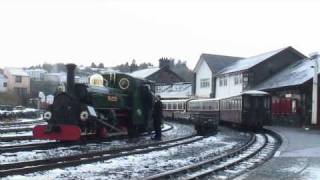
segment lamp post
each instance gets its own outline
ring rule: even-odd
[[[316,125],[317,124],[317,120],[318,104],[318,59],[319,55],[316,51],[315,53],[310,54],[310,58],[314,60],[314,75],[313,80],[312,97],[312,116],[311,123],[312,125]]]

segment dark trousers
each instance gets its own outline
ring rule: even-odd
[[[161,138],[161,119],[159,118],[155,118],[154,121],[154,126],[155,134],[155,138]]]

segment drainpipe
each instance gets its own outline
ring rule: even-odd
[[[318,58],[319,56],[317,52],[310,54],[310,58],[314,60],[314,74],[313,81],[312,98],[312,116],[311,123],[312,125],[316,125],[317,124],[317,120],[318,104]]]

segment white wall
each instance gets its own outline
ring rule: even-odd
[[[227,75],[223,77],[217,77],[216,80],[216,98],[230,97],[231,96],[236,95],[242,92],[243,91],[242,80],[242,74],[234,74],[232,75]],[[225,85],[220,86],[220,79],[222,79],[225,78],[227,79],[227,83],[226,87]],[[238,84],[235,84],[235,76],[237,76],[239,77],[239,81]]]
[[[210,97],[210,93],[212,92],[212,73],[209,67],[205,61],[202,61],[202,62],[196,72],[196,88],[195,95],[199,97]],[[201,88],[200,85],[200,79],[206,79],[208,78],[209,80],[209,86],[205,88]]]

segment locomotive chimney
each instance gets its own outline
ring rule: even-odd
[[[73,91],[75,80],[75,71],[76,65],[74,64],[68,64],[66,65],[67,73],[67,92],[69,93],[73,93]]]

